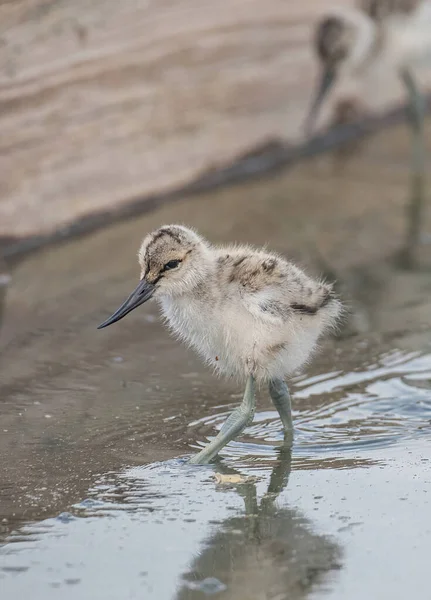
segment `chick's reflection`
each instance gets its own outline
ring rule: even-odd
[[[255,483],[248,481],[236,485],[236,490],[244,499],[245,510],[243,514],[232,518],[224,522],[221,530],[208,540],[202,552],[194,562],[189,572],[184,575],[184,583],[177,596],[177,600],[190,600],[203,597],[197,582],[218,581],[223,585],[222,598],[236,600],[288,599],[305,598],[314,586],[323,583],[331,571],[339,570],[341,566],[341,548],[330,539],[313,533],[311,523],[296,510],[277,506],[277,497],[287,484],[291,465],[291,453],[287,448],[283,448],[273,469],[267,491],[259,504]],[[239,472],[219,464],[218,469],[221,473],[234,474]]]

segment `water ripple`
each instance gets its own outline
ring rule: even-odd
[[[396,350],[382,355],[371,364],[357,370],[348,372],[338,371],[296,380],[292,386],[295,429],[294,461],[296,467],[308,468],[310,464],[324,466],[349,467],[369,462],[369,458],[361,462],[357,456],[359,451],[381,448],[398,443],[403,440],[431,434],[431,354],[409,353]],[[253,425],[245,430],[242,440],[231,443],[224,453],[233,459],[240,460],[246,456],[253,461],[268,461],[274,454],[274,449],[284,441],[281,426],[276,410],[263,410],[257,412]],[[223,411],[193,422],[190,426],[209,427],[219,430],[229,411],[223,406]],[[209,435],[199,446],[203,446],[213,436]]]

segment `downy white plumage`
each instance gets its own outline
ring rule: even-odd
[[[197,463],[207,462],[227,443],[242,431],[253,417],[255,408],[255,383],[268,383],[271,396],[282,420],[288,441],[292,439],[290,397],[284,380],[302,366],[311,356],[321,335],[336,324],[342,310],[342,304],[333,293],[331,285],[312,279],[296,266],[278,255],[246,246],[235,245],[223,247],[213,246],[191,229],[178,225],[167,225],[146,236],[139,251],[141,277],[138,287],[117,311],[98,328],[105,327],[119,320],[139,305],[152,298],[159,302],[164,316],[171,331],[197,351],[200,356],[220,374],[236,377],[247,383],[243,403],[229,418],[216,438],[190,462]]]

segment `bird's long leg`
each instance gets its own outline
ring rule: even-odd
[[[413,134],[412,156],[411,193],[411,197],[407,207],[407,227],[405,245],[401,253],[401,260],[404,266],[408,268],[414,266],[421,230],[421,224],[423,217],[425,198],[425,154],[426,154],[424,134],[425,102],[420,90],[417,85],[415,79],[409,69],[405,68],[401,72],[401,77],[409,95],[410,105],[410,121]]]
[[[272,400],[280,416],[283,425],[285,436],[285,441],[287,445],[292,445],[293,441],[293,426],[291,410],[291,400],[287,384],[282,379],[272,379],[269,383],[269,392]]]
[[[241,404],[228,418],[215,438],[201,451],[190,459],[190,464],[205,464],[215,457],[221,449],[242,432],[244,428],[252,422],[254,416],[256,403],[255,394],[255,379],[253,375],[249,375],[246,386],[243,399]]]

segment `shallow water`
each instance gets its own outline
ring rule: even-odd
[[[294,412],[295,426],[295,452],[293,458],[293,467],[311,468],[324,466],[327,460],[331,464],[341,456],[348,458],[350,453],[358,453],[361,449],[382,448],[422,435],[429,435],[431,423],[431,354],[421,354],[417,352],[405,353],[394,351],[379,357],[378,361],[358,371],[346,372],[339,371],[308,378],[296,383],[294,396],[297,401],[301,399],[298,412]],[[275,410],[257,413],[253,426],[247,429],[246,441],[231,444],[228,449],[233,457],[252,454],[260,458],[271,457],[283,440],[283,434]],[[192,422],[191,426],[198,426],[201,422],[219,429],[228,415],[228,411]]]
[[[382,599],[427,598],[429,557],[431,553],[431,270],[399,271],[390,259],[402,241],[402,212],[406,189],[392,184],[396,174],[386,171],[385,161],[396,146],[378,137],[342,170],[322,159],[268,180],[185,200],[154,213],[80,240],[49,249],[14,266],[5,301],[0,339],[2,366],[0,394],[0,598],[107,600],[146,598],[165,600],[213,597],[240,600],[297,598]],[[240,401],[242,391],[232,382],[219,381],[161,328],[155,306],[144,307],[102,333],[94,329],[131,290],[137,278],[136,249],[144,232],[163,222],[187,221],[215,240],[234,239],[265,243],[302,261],[315,274],[323,270],[310,249],[308,230],[311,214],[316,234],[313,239],[347,291],[354,316],[339,336],[326,341],[312,364],[291,382],[296,436],[292,454],[284,448],[281,427],[264,388],[260,391],[256,419],[238,440],[224,450],[220,460],[207,467],[188,467],[186,458],[213,437],[232,408]],[[387,176],[387,190],[368,153],[376,152]],[[374,183],[362,178],[371,169],[379,199],[362,193]]]
[[[431,547],[431,521],[426,518],[431,508],[430,454],[431,402],[431,353],[392,351],[356,371],[331,373],[301,379],[295,384],[297,438],[292,455],[282,444],[280,425],[273,410],[259,411],[254,425],[247,430],[243,439],[231,445],[214,465],[200,468],[188,466],[185,460],[169,460],[97,475],[84,497],[54,517],[20,527],[9,535],[0,552],[0,581],[7,598],[36,594],[44,598],[67,598],[196,598],[219,594],[224,598],[299,598],[322,591],[329,598],[362,598],[374,593],[380,598],[422,597]],[[198,419],[190,424],[192,430],[217,429],[228,411],[229,406],[220,406],[215,417]],[[241,476],[242,481],[216,483],[215,474]]]

